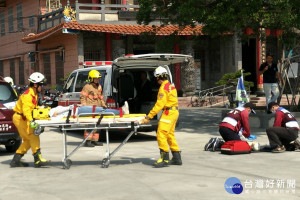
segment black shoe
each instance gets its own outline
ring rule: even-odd
[[[177,151],[178,152],[174,152],[172,151],[173,158],[170,160],[169,164],[172,165],[182,165],[181,154],[181,152]]]
[[[216,137],[212,146],[212,151],[214,152],[217,148],[220,140],[218,140],[220,139]]]
[[[212,148],[216,138],[211,138],[207,144],[205,145],[204,150],[204,151],[208,151],[211,147]]]
[[[223,141],[218,138],[216,138],[216,140],[214,144],[213,145],[212,149],[213,153],[215,151],[221,150],[221,147],[224,143],[224,141]]]
[[[300,150],[300,140],[298,139],[297,138],[294,142],[295,150]]]
[[[95,145],[91,142],[93,141],[87,140],[84,145],[86,147],[95,147]]]
[[[42,157],[40,149],[34,154],[33,153],[34,159],[34,167],[37,168],[44,166],[46,166],[50,164],[51,162],[51,160],[47,160],[43,158]]]
[[[155,168],[159,168],[166,167],[169,165],[169,152],[164,152],[161,148],[160,151],[161,158],[154,163],[153,165]]]
[[[274,149],[271,151],[274,153],[281,153],[286,151],[285,147],[283,144],[282,146],[278,146]]]
[[[11,160],[10,167],[14,168],[15,167],[27,167],[30,165],[27,163],[23,163],[21,160],[21,159],[23,156],[23,154],[15,154],[12,161]]]
[[[90,142],[95,145],[93,146],[103,146],[103,143],[101,142],[94,141]]]

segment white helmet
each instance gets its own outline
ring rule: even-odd
[[[14,85],[13,79],[10,77],[5,77],[4,80],[9,83],[11,84],[9,85]]]
[[[40,83],[44,84],[46,80],[44,75],[38,72],[35,72],[31,74],[28,80],[33,83]]]
[[[157,77],[164,75],[168,75],[168,73],[166,69],[164,67],[160,66],[156,68],[154,72],[154,76]]]

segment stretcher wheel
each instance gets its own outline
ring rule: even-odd
[[[72,161],[70,159],[66,159],[64,163],[63,161],[64,169],[69,169],[72,164]]]
[[[108,168],[109,164],[110,164],[110,160],[106,158],[102,160],[102,168]]]

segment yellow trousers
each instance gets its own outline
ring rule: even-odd
[[[22,116],[15,113],[13,116],[13,122],[17,129],[21,138],[23,139],[22,143],[18,149],[17,149],[16,153],[20,154],[24,154],[31,148],[33,154],[37,152],[38,149],[40,149],[40,141],[39,136],[34,135],[34,129],[30,128],[29,123],[29,121],[23,119]]]
[[[164,111],[160,119],[158,124],[157,137],[158,144],[159,148],[166,152],[169,152],[169,147],[171,150],[172,151],[180,151],[176,140],[175,137],[174,133],[177,120],[178,120],[179,114],[178,110],[167,110],[169,111]]]

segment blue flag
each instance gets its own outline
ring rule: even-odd
[[[236,90],[236,101],[243,102],[247,102],[245,103],[249,102],[249,98],[247,94],[247,92],[244,86],[243,80],[243,76],[241,76],[238,81],[237,87]]]

